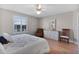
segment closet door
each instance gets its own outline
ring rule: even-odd
[[[77,19],[76,24],[77,22],[76,30],[77,28],[77,34],[76,32],[77,36],[77,40],[79,45],[79,12],[77,15]]]
[[[79,16],[78,14],[77,26],[78,26],[77,29],[78,35],[77,33],[78,40],[79,42]]]
[[[79,26],[79,20],[78,22],[79,18],[79,13],[78,12],[74,12],[73,18],[74,16],[73,21],[73,26],[74,38],[74,42],[78,44],[79,44],[79,35],[78,37],[79,33],[79,28],[78,30]]]

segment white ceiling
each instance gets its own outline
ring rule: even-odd
[[[78,5],[76,4],[43,4],[42,6],[44,10],[40,15],[37,15],[35,10],[35,6],[37,5],[31,4],[2,4],[1,6],[0,4],[0,8],[6,9],[14,11],[23,13],[29,15],[37,17],[44,17],[53,15],[66,12],[73,11],[77,9],[78,7]]]

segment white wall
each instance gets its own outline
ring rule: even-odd
[[[48,17],[42,18],[40,21],[40,28],[43,28],[47,30],[51,30],[50,29],[49,25],[51,20],[56,19],[56,29],[57,31],[61,31],[63,28],[67,28],[72,30],[71,33],[71,38],[74,42],[75,41],[77,40],[76,35],[77,32],[76,31],[73,27],[73,24],[75,24],[74,27],[78,26],[77,25],[76,23],[75,25],[76,21],[75,19],[77,18],[74,19],[73,16],[74,18],[74,12],[68,12],[66,13],[60,14]],[[73,39],[76,38],[75,40]],[[73,23],[74,21],[75,23]]]
[[[44,28],[45,29],[50,30],[49,25],[51,20],[56,19],[56,30],[61,30],[63,28],[68,28],[72,29],[73,27],[73,12],[68,12],[70,13],[65,13],[52,16],[44,18],[40,20],[40,27]]]
[[[33,17],[29,17],[28,20],[29,18],[28,25],[28,30],[30,34],[34,34],[36,31],[38,27],[38,19]]]
[[[28,33],[33,34],[34,34],[35,30],[36,32],[37,26],[37,18],[23,14],[15,12],[2,9],[0,9],[0,33],[6,32],[12,34],[13,34],[13,16],[17,16],[16,15],[28,17]]]

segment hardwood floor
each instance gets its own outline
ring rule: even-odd
[[[48,42],[50,49],[49,55],[50,54],[75,54],[79,52],[78,49],[79,51],[78,47],[79,46],[73,43],[70,43],[62,42],[50,39],[46,39]]]

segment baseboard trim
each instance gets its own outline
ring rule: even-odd
[[[78,45],[79,47],[79,43],[72,40],[69,40],[70,43],[73,43]],[[54,40],[59,41],[57,39],[52,39],[50,40]],[[45,36],[45,39],[49,39],[51,38],[46,38]]]

